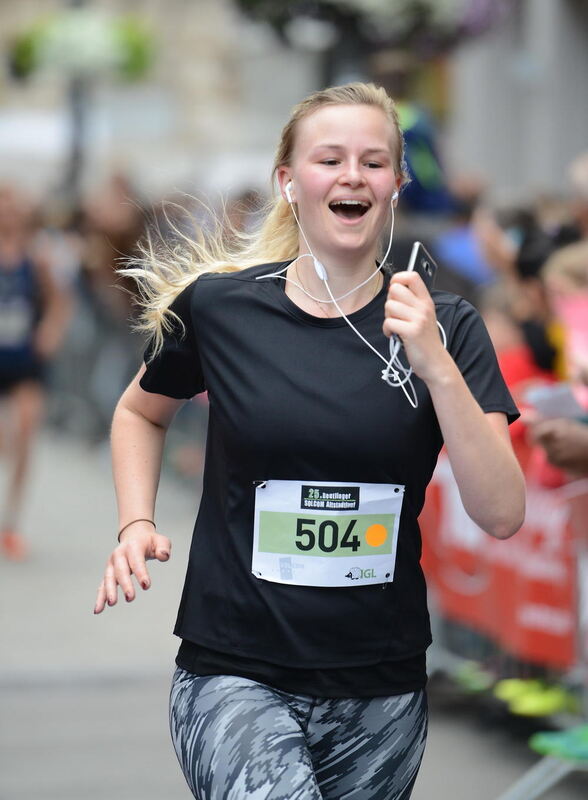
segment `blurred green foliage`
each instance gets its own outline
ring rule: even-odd
[[[154,36],[140,18],[128,16],[110,18],[94,15],[90,10],[69,10],[58,14],[40,18],[13,39],[8,52],[8,62],[11,75],[16,79],[25,80],[38,71],[46,69],[56,69],[71,74],[105,72],[122,80],[135,81],[145,76],[154,62],[156,49]]]

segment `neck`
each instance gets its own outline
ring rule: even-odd
[[[322,261],[319,254],[315,253],[327,272],[330,294],[324,281],[320,279],[315,270],[312,257],[302,258],[291,265],[287,274],[289,281],[286,285],[286,293],[297,305],[307,312],[316,316],[333,317],[341,316],[337,306],[346,314],[359,310],[373,299],[382,286],[382,277],[377,267],[375,256],[360,262],[348,263],[336,262],[332,259],[326,262]],[[336,306],[332,301],[331,294],[338,301]]]
[[[371,248],[367,253],[343,251],[340,253],[322,252],[320,248],[313,247],[313,254],[323,265],[327,274],[329,286],[334,297],[338,297],[346,293],[363,282],[373,274],[377,267],[376,260],[376,248]],[[322,299],[329,300],[329,294],[326,287],[315,271],[312,257],[304,257],[298,263],[298,272],[303,279],[306,287],[314,296]],[[299,254],[308,253],[308,247],[304,241],[299,242]]]

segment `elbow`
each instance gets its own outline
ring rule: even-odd
[[[524,525],[526,510],[526,484],[524,475],[518,464],[516,472],[512,477],[509,488],[504,493],[498,504],[501,512],[487,531],[495,539],[507,539],[513,536]]]
[[[484,532],[497,539],[507,539],[513,536],[522,526],[525,520],[525,493],[524,487],[510,503],[506,501],[495,506],[492,510],[488,509],[486,514],[481,515],[479,507],[472,513],[467,509],[468,515]]]
[[[509,515],[500,519],[485,527],[486,532],[494,538],[503,540],[512,537],[523,525],[525,518],[525,502],[523,496],[522,501],[518,504],[516,508],[511,508]]]
[[[524,517],[519,520],[507,523],[506,522],[495,526],[486,532],[494,538],[504,540],[513,536],[522,526],[524,519]]]

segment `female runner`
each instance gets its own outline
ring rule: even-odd
[[[203,490],[175,632],[181,639],[169,705],[172,739],[187,782],[196,798],[307,798],[408,799],[421,763],[427,728],[425,652],[431,641],[417,520],[440,448],[446,447],[466,510],[475,522],[492,536],[505,539],[518,529],[524,517],[524,482],[510,445],[506,423],[518,414],[499,373],[491,344],[477,312],[458,296],[428,291],[417,273],[389,272],[381,255],[403,181],[403,143],[393,102],[381,87],[357,83],[316,92],[295,108],[280,140],[273,173],[280,190],[259,232],[237,253],[224,253],[218,241],[197,241],[167,257],[151,253],[150,262],[127,270],[140,281],[144,298],[144,327],[152,334],[144,365],[121,398],[113,420],[112,447],[121,532],[99,588],[95,613],[117,602],[118,586],[130,602],[135,596],[132,574],[144,590],[151,585],[145,559],[168,560],[171,541],[154,529],[154,509],[165,431],[182,403],[206,389],[211,403]],[[397,359],[386,367],[391,336]]]

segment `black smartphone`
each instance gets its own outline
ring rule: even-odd
[[[433,288],[438,266],[423,244],[417,241],[413,245],[407,271],[416,271],[421,277],[426,286],[429,291]]]
[[[433,288],[438,266],[421,242],[414,242],[411,253],[408,266],[406,271],[414,271],[418,272],[429,291]],[[390,353],[392,360],[396,356],[402,344],[401,338],[394,334],[390,337]]]

